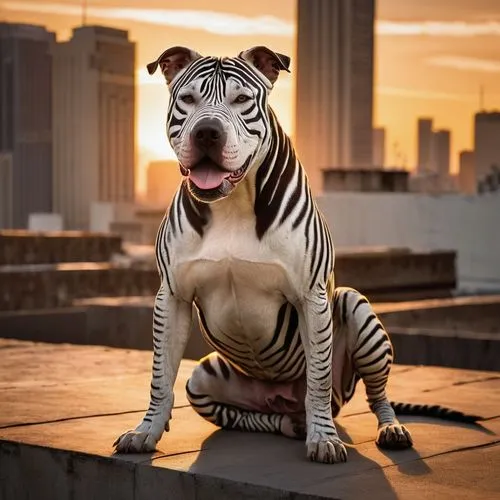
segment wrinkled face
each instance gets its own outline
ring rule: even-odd
[[[161,54],[158,60],[148,65],[148,70],[151,74],[160,66],[169,86],[170,98],[167,116],[167,136],[178,158],[182,174],[188,178],[188,186],[191,194],[202,202],[212,202],[228,196],[245,177],[251,169],[262,163],[269,148],[271,137],[270,117],[268,111],[268,95],[281,69],[288,70],[289,58],[264,47],[254,47],[233,58],[204,57],[186,47],[172,47]]]
[[[167,135],[176,154],[184,174],[188,177],[189,187],[192,194],[202,201],[214,201],[228,195],[246,175],[250,168],[264,159],[269,141],[269,117],[267,111],[267,101],[269,90],[264,81],[242,60],[228,59],[203,58],[194,62],[171,86],[171,95],[167,120]]]

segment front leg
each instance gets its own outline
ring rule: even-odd
[[[123,434],[114,442],[117,452],[134,453],[154,451],[157,443],[165,430],[169,430],[168,426],[174,401],[173,387],[189,335],[192,315],[192,305],[173,296],[163,283],[156,296],[153,313],[153,361],[150,400],[149,408],[141,423],[134,429]]]
[[[307,449],[307,456],[313,461],[327,463],[345,462],[347,458],[347,453],[344,445],[339,437],[333,421],[331,404],[332,398],[332,349],[333,327],[333,314],[326,290],[318,286],[303,300],[300,327],[300,331],[307,364],[307,390],[305,402],[307,429],[306,445]]]

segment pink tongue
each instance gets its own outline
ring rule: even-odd
[[[218,187],[222,182],[229,174],[228,172],[224,172],[211,165],[202,165],[197,166],[196,168],[190,171],[189,176],[190,180],[198,187],[201,189],[212,189]]]

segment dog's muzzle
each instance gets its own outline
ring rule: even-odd
[[[227,135],[223,123],[216,118],[204,118],[195,125],[190,134],[190,140],[193,147],[197,152],[198,160],[193,164],[188,166],[180,164],[180,170],[182,175],[188,178],[188,184],[191,194],[201,201],[209,202],[218,200],[229,195],[239,181],[243,178],[250,163],[250,155],[241,167],[236,170],[228,170],[222,166],[221,153],[227,141]]]
[[[190,169],[185,169],[181,164],[181,171],[188,179],[188,184],[191,194],[201,201],[208,202],[216,201],[229,195],[236,186],[239,181],[243,178],[250,163],[250,156],[241,167],[235,171],[228,171],[224,169],[208,157],[204,157],[195,165]]]

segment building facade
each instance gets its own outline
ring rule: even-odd
[[[298,0],[297,80],[296,99],[295,141],[298,153],[308,175],[314,192],[319,193],[322,189],[322,169],[333,167],[371,168],[373,164],[372,147],[375,0]]]
[[[53,50],[54,66],[54,104],[53,108],[54,152],[54,211],[62,214],[66,229],[89,229],[90,205],[94,202],[130,203],[134,201],[135,155],[135,44],[129,40],[127,31],[99,26],[83,26],[75,29],[71,40],[56,45]]]
[[[483,111],[475,114],[474,127],[474,144],[477,180],[481,180],[491,173],[494,166],[500,169],[500,112],[496,111],[490,112]]]
[[[2,220],[12,228],[26,228],[30,212],[52,212],[52,65],[51,48],[55,42],[55,35],[42,27],[24,24],[0,23],[0,154],[10,156],[3,156],[2,165],[2,175],[8,175],[11,185],[9,216]],[[9,173],[5,174],[9,162]]]

